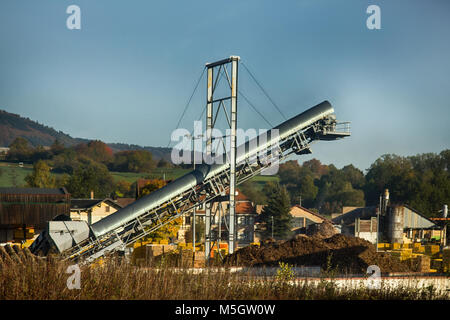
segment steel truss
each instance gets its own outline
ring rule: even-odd
[[[81,263],[89,263],[98,258],[125,248],[172,221],[192,211],[194,207],[210,202],[220,195],[224,195],[229,189],[230,178],[229,167],[225,169],[192,188],[170,199],[161,205],[145,213],[120,227],[97,238],[90,238],[76,245],[70,250],[63,253],[66,259],[79,261]],[[271,144],[263,157],[256,153],[251,153],[236,166],[236,184],[240,184],[248,180],[274,165],[282,161],[294,153],[299,154],[310,153],[310,144],[316,140],[326,140],[339,138],[341,132],[337,132],[335,123],[319,120],[302,130]]]

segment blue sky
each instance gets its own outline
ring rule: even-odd
[[[335,108],[338,119],[352,122],[352,137],[338,142],[321,142],[313,145],[314,155],[298,159],[318,158],[324,163],[334,163],[339,167],[351,163],[363,170],[381,155],[387,153],[403,155],[440,151],[450,147],[450,1],[324,1],[316,0],[294,1],[209,1],[195,0],[191,1],[39,0],[1,0],[0,8],[0,108],[38,121],[76,137],[100,139],[107,142],[120,142],[165,147],[205,63],[238,54],[287,116],[293,116],[324,100],[329,100]],[[274,125],[284,120],[257,88],[241,66],[239,82],[240,89]],[[181,126],[190,129],[204,106],[206,81],[204,77]],[[240,98],[238,126],[244,128],[268,128],[267,124]],[[367,30],[366,25],[366,9],[371,3],[381,7],[381,30]],[[71,3],[81,7],[81,30],[66,29],[66,9]]]

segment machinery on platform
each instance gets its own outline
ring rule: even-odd
[[[222,154],[215,158],[212,164],[198,164],[195,170],[173,181],[164,187],[141,198],[127,206],[91,225],[81,221],[50,221],[47,230],[41,233],[30,248],[33,253],[46,255],[51,250],[55,250],[67,259],[87,263],[111,253],[123,250],[129,245],[184,214],[191,212],[193,208],[224,194],[229,190],[230,180],[230,166],[228,154]],[[310,143],[319,140],[336,140],[350,135],[349,123],[337,123],[334,110],[329,101],[325,101],[291,118],[263,134],[239,146],[236,151],[236,184],[240,184],[285,159],[292,154],[311,154]]]

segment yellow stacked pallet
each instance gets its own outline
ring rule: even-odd
[[[401,252],[400,260],[403,261],[408,260],[412,258],[412,249],[406,248],[404,248]]]
[[[162,240],[161,241],[160,239],[159,244],[168,245],[169,243],[169,241],[165,239]]]
[[[443,249],[442,255],[443,265],[443,271],[446,272],[450,272],[450,248],[446,248],[448,249]]]
[[[443,269],[443,259],[432,259],[431,262],[431,268],[434,269],[439,270],[437,271],[442,271]]]
[[[412,244],[410,243],[402,243],[402,249],[411,249],[412,248]]]
[[[415,243],[414,246],[413,251],[419,253],[425,253],[425,247],[423,246],[419,243]]]
[[[148,240],[144,241],[138,241],[134,243],[133,243],[132,247],[135,248],[136,248],[147,245],[148,244],[152,242]]]
[[[440,246],[438,245],[426,245],[425,248],[425,253],[430,256],[436,258],[438,258],[440,250]]]
[[[23,240],[24,236],[24,233],[22,228],[19,228],[14,230],[14,239],[17,241]],[[25,239],[32,239],[34,235],[34,229],[32,228],[25,228]]]
[[[401,244],[399,243],[392,243],[392,250],[400,250],[401,248]]]

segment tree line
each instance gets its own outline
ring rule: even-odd
[[[286,192],[290,205],[300,204],[305,207],[325,215],[341,212],[344,206],[374,206],[378,204],[380,195],[385,189],[389,189],[391,202],[409,205],[428,217],[437,216],[443,204],[450,204],[450,182],[448,170],[450,159],[450,149],[438,153],[428,153],[404,157],[392,154],[387,154],[380,157],[364,172],[350,164],[340,169],[331,164],[327,166],[316,159],[303,162],[300,166],[298,161],[293,160],[280,164],[278,175],[279,183],[266,183],[262,190],[258,190],[253,182],[247,182],[240,186],[241,191],[257,204],[269,204],[274,193],[280,198],[287,198],[279,194]],[[135,150],[115,152],[103,142],[97,140],[79,144],[71,147],[66,147],[57,140],[48,148],[38,147],[34,148],[29,145],[26,139],[18,138],[11,144],[7,159],[11,161],[29,161],[34,163],[34,172],[25,179],[30,187],[40,187],[65,186],[74,197],[88,197],[92,189],[98,197],[109,196],[134,196],[131,183],[124,181],[114,182],[109,171],[130,172],[148,172],[157,167],[168,167],[173,165],[164,160],[154,161],[151,153],[145,150]],[[49,172],[62,173],[57,179]]]
[[[342,212],[343,206],[378,206],[380,196],[385,189],[389,189],[391,202],[410,206],[429,217],[438,216],[443,204],[450,204],[450,182],[448,169],[450,161],[450,150],[447,149],[439,153],[427,153],[404,157],[392,154],[387,154],[380,157],[367,169],[365,173],[351,165],[347,165],[340,169],[331,164],[327,166],[316,159],[305,161],[301,166],[297,161],[291,160],[280,165],[278,174],[280,187],[284,189],[289,196],[290,205],[300,204],[305,207],[326,215]],[[244,183],[241,189],[252,201],[262,204],[269,204],[271,200],[269,196],[274,187],[267,183],[259,193],[250,183]]]
[[[97,140],[66,147],[57,140],[48,148],[31,146],[26,139],[19,137],[12,142],[5,160],[12,161],[33,163],[33,173],[27,176],[25,180],[29,187],[51,188],[56,187],[66,187],[75,199],[89,197],[91,190],[99,197],[134,196],[134,190],[131,183],[124,181],[115,182],[109,171],[143,173],[148,173],[156,167],[168,167],[172,165],[163,159],[155,161],[149,151],[143,150],[129,150],[113,153],[112,149],[104,142]],[[59,177],[55,178],[51,173],[60,173]]]

